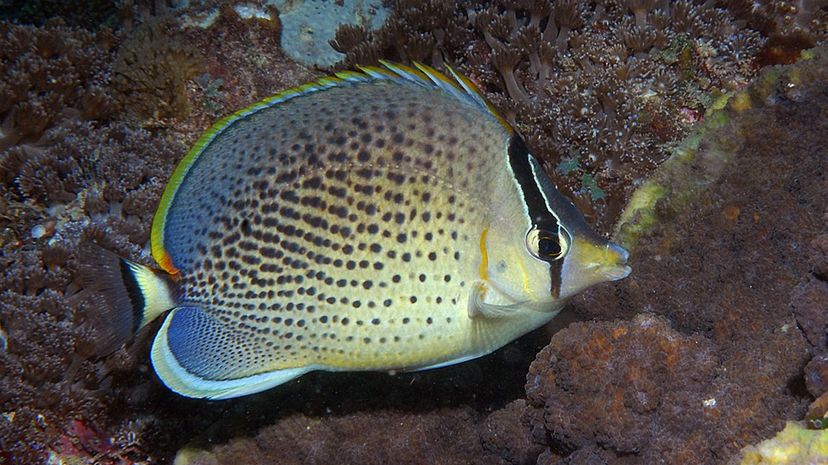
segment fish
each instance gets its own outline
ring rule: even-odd
[[[471,80],[449,67],[446,73],[418,63],[411,66],[382,61],[382,66],[357,67],[274,95],[220,120],[202,135],[173,172],[165,188],[151,226],[150,251],[158,267],[145,266],[102,249],[91,250],[90,283],[101,298],[102,344],[116,348],[157,318],[164,317],[152,343],[150,358],[159,379],[175,393],[191,398],[226,399],[262,392],[312,371],[413,371],[447,366],[486,355],[552,319],[571,296],[594,284],[622,279],[630,273],[627,250],[594,232],[573,203],[559,192],[518,133],[484,97]]]

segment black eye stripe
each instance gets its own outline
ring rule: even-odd
[[[557,222],[554,217],[549,211],[544,196],[541,191],[530,163],[529,159],[530,155],[525,144],[519,136],[516,135],[512,137],[509,147],[509,162],[515,177],[522,189],[523,193],[524,201],[527,206],[531,221],[537,226],[549,226],[552,222],[557,229]]]
[[[531,165],[529,152],[523,140],[517,134],[511,138],[508,150],[508,160],[513,173],[523,195],[523,200],[527,208],[530,220],[535,228],[545,231],[555,231],[554,239],[559,248],[558,237],[559,225],[557,219],[550,211],[538,181]],[[550,283],[550,293],[555,297],[560,296],[561,274],[563,260],[546,260],[549,265]]]

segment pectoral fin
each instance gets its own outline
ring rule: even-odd
[[[504,305],[491,304],[484,301],[487,290],[486,283],[477,280],[472,286],[468,302],[468,313],[470,318],[509,318],[517,315],[526,310],[526,302],[521,302]]]
[[[512,318],[528,312],[556,313],[560,310],[561,306],[553,303],[543,303],[527,301],[516,302],[509,304],[495,304],[484,302],[487,290],[486,282],[478,281],[472,285],[468,302],[468,314],[470,318]]]

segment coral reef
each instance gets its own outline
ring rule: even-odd
[[[167,119],[180,119],[188,115],[191,110],[189,98],[185,87],[188,80],[203,72],[197,49],[183,39],[181,34],[167,32],[170,26],[166,22],[157,20],[148,22],[138,27],[120,44],[113,66],[113,87],[117,93],[120,110],[125,113],[126,118],[136,120],[146,127],[160,124]]]
[[[503,408],[492,413],[487,417],[484,428],[480,434],[483,449],[508,464],[529,464],[534,463],[539,455],[543,451],[542,447],[531,440],[531,436],[523,423],[522,418],[526,405],[526,400],[520,399],[508,404]]]
[[[341,27],[332,45],[347,55],[340,67],[374,63],[379,58],[422,61],[439,67],[444,59],[467,74],[514,123],[564,191],[575,196],[576,203],[604,229],[613,224],[629,192],[668,155],[669,146],[687,134],[721,93],[745,86],[761,64],[783,63],[826,36],[826,11],[818,1],[804,6],[783,2],[763,2],[756,7],[747,2],[635,1],[620,2],[548,1],[481,1],[469,3],[450,0],[399,1],[385,26],[373,32],[357,27]]]
[[[0,151],[21,144],[31,144],[37,142],[45,130],[62,120],[74,118],[97,119],[106,118],[114,108],[106,88],[109,82],[109,59],[115,40],[110,32],[104,30],[94,33],[67,27],[58,19],[43,27],[21,26],[0,22],[0,75],[4,76],[0,84]],[[25,154],[15,153],[16,158]]]
[[[791,306],[798,325],[810,344],[810,351],[813,357],[805,367],[804,371],[805,385],[809,393],[817,399],[810,405],[805,418],[808,426],[819,429],[828,428],[828,315],[826,311],[828,307],[828,234],[823,233],[810,243],[808,256],[812,265],[810,270],[795,288],[792,297]],[[828,217],[828,208],[823,214],[823,225]]]
[[[531,366],[526,379],[530,421],[536,442],[560,444],[559,449],[570,450],[599,445],[613,456],[633,453],[639,463],[654,463],[660,460],[670,463],[714,463],[723,445],[711,441],[711,437],[734,406],[726,385],[716,386],[716,380],[724,373],[712,342],[699,335],[686,336],[673,330],[665,318],[651,315],[639,315],[629,322],[576,323],[557,333]]]
[[[718,348],[711,340],[699,335],[686,336],[670,328],[668,319],[642,313],[629,322],[584,323],[572,325],[554,336],[551,344],[541,352],[530,370],[527,383],[527,395],[532,408],[528,413],[537,442],[553,444],[555,452],[562,453],[573,451],[566,461],[549,463],[580,463],[582,455],[600,452],[605,463],[625,463],[623,457],[635,457],[636,463],[720,463],[720,458],[734,455],[732,439],[755,435],[754,440],[773,431],[765,425],[763,429],[742,423],[748,420],[741,411],[748,409],[752,415],[773,418],[780,408],[796,408],[796,402],[785,405],[766,405],[760,410],[753,393],[746,396],[737,386],[742,377],[728,374],[732,365],[719,360]],[[790,355],[790,362],[801,366],[802,352]],[[774,373],[765,373],[763,377],[774,377]]]
[[[312,77],[308,71],[289,62],[278,48],[278,23],[242,19],[231,9],[208,27],[185,27],[184,10],[165,10],[165,17],[152,16],[143,6],[124,4],[125,23],[115,33],[103,28],[93,32],[50,20],[40,28],[0,22],[0,113],[3,122],[0,134],[0,395],[0,461],[13,464],[72,462],[126,463],[169,459],[193,431],[204,430],[223,411],[221,407],[200,407],[198,416],[182,415],[193,406],[172,396],[154,380],[147,358],[146,335],[109,357],[97,360],[99,337],[84,324],[94,312],[94,299],[78,287],[79,243],[93,241],[134,260],[151,263],[145,250],[151,219],[166,180],[191,141],[219,116]],[[199,60],[198,77],[190,69],[191,50],[213,50],[210,59]],[[126,75],[147,77],[148,86],[116,85]],[[189,112],[167,106],[167,102],[188,103]]]
[[[191,113],[187,117],[175,120],[175,129],[188,134],[191,142],[203,130],[221,117],[284,89],[306,83],[320,75],[292,62],[279,47],[281,25],[273,8],[262,8],[268,15],[242,17],[233,5],[221,3],[219,7],[209,5],[177,11],[174,16],[163,19],[164,30],[176,30],[178,39],[186,49],[203,51],[198,59],[198,75],[188,81],[185,87],[186,95],[179,97],[192,105]]]
[[[633,321],[579,323],[557,334],[534,364],[528,387],[523,378],[536,351],[549,342],[549,332],[537,332],[488,357],[443,370],[392,375],[382,373],[314,374],[263,395],[218,404],[180,399],[159,384],[147,362],[148,331],[107,358],[97,359],[99,336],[87,327],[95,302],[78,284],[79,244],[90,240],[142,263],[151,263],[144,249],[155,204],[172,168],[198,134],[220,117],[282,89],[306,82],[318,74],[292,63],[280,49],[281,24],[265,2],[117,2],[114,14],[107,2],[85,2],[73,9],[43,0],[28,13],[13,4],[15,19],[39,26],[0,22],[0,410],[0,463],[167,463],[192,440],[190,461],[205,463],[254,460],[371,463],[631,463],[644,458],[723,459],[781,429],[785,419],[823,420],[827,407],[828,371],[824,311],[828,248],[824,232],[826,95],[813,88],[827,80],[824,50],[794,67],[771,69],[753,87],[726,100],[718,92],[742,87],[765,64],[790,63],[825,37],[825,2],[661,1],[590,2],[399,0],[387,25],[373,33],[358,27],[341,28],[334,41],[350,65],[384,58],[453,64],[466,73],[514,120],[562,187],[608,230],[627,194],[670,153],[677,169],[656,173],[646,214],[629,214],[618,233],[636,247],[635,274],[620,284],[594,289],[574,302],[575,311],[589,319],[629,318]],[[683,151],[670,148],[701,121],[706,132]],[[693,424],[711,433],[700,438],[691,432]]]
[[[718,463],[736,454],[739,448],[772,436],[784,426],[784,421],[803,419],[809,401],[820,391],[819,362],[808,360],[823,353],[812,344],[813,335],[825,333],[824,323],[809,305],[825,306],[825,300],[810,301],[807,284],[823,267],[824,204],[820,200],[828,195],[824,181],[828,99],[823,84],[828,76],[828,57],[824,48],[793,67],[767,70],[750,90],[730,102],[713,129],[706,131],[694,150],[677,155],[655,179],[657,186],[677,188],[657,198],[647,220],[640,224],[641,215],[624,216],[644,228],[629,237],[623,224],[618,231],[628,244],[636,245],[633,275],[614,286],[592,289],[574,301],[577,312],[591,318],[628,318],[644,310],[665,317],[655,339],[644,330],[623,322],[586,323],[561,330],[533,364],[533,372],[544,376],[529,377],[527,388],[530,404],[528,413],[535,437],[564,459],[548,463],[577,463],[594,454],[606,463],[624,463],[629,460],[705,463]],[[659,395],[674,382],[658,354],[673,355],[674,368],[689,363],[672,397]],[[658,438],[650,436],[652,430],[635,428],[652,422],[670,433]],[[635,342],[623,350],[625,332],[636,332]],[[690,353],[677,348],[692,342],[697,347]],[[630,423],[630,418],[645,415],[644,423]],[[704,438],[694,438],[693,431],[704,431]],[[802,250],[806,244],[814,244],[812,253]],[[708,353],[702,361],[693,358]]]
[[[113,427],[108,408],[117,408],[119,394],[111,389],[112,375],[136,368],[135,361],[116,357],[97,363],[81,358],[94,352],[97,337],[80,324],[90,303],[80,302],[74,282],[78,265],[76,247],[79,240],[96,240],[126,255],[139,259],[142,245],[149,238],[149,224],[166,176],[184,147],[119,123],[98,127],[92,123],[69,123],[47,131],[45,139],[55,141],[12,168],[13,182],[2,185],[5,198],[20,199],[5,211],[0,225],[5,232],[1,251],[5,261],[0,279],[0,324],[6,333],[6,347],[0,354],[3,411],[13,415],[0,424],[0,448],[22,457],[30,453],[43,453],[51,438],[68,429],[63,423],[73,418],[91,422],[101,428]]]
[[[214,465],[227,463],[244,464],[274,463],[287,464],[325,464],[329,463],[352,464],[493,464],[514,465],[534,463],[541,450],[539,446],[532,444],[529,434],[520,419],[526,403],[520,399],[487,416],[467,406],[433,408],[423,412],[401,411],[390,406],[376,411],[355,412],[344,415],[334,413],[322,418],[310,417],[305,414],[285,414],[275,423],[259,430],[254,437],[238,439],[216,447],[199,448],[198,443],[180,450],[176,458],[176,465]]]

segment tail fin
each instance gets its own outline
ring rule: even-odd
[[[121,257],[94,244],[88,243],[81,246],[83,261],[81,275],[83,287],[94,295],[97,308],[89,316],[89,320],[99,339],[96,342],[99,356],[109,354],[131,339],[138,330],[174,306],[174,284],[169,275]]]

